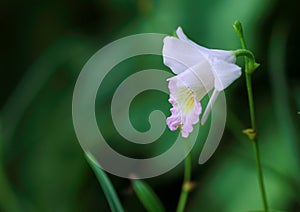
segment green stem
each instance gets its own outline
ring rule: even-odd
[[[263,202],[264,210],[265,212],[269,212],[267,199],[266,192],[264,182],[263,174],[260,157],[259,147],[258,143],[256,139],[255,139],[253,140],[252,141],[254,154],[256,161],[257,171],[257,175],[260,189]]]
[[[191,184],[190,180],[191,176],[191,155],[192,154],[188,153],[184,161],[184,181],[183,183],[181,192],[176,212],[182,212],[184,211],[188,196],[189,192],[191,189]]]
[[[255,113],[254,104],[253,95],[252,82],[251,78],[252,80],[251,74],[246,73],[245,75],[246,80],[246,84],[248,96],[249,108],[250,112],[251,126],[253,130],[256,130],[256,126]],[[246,64],[246,69],[248,69],[247,65]]]
[[[247,51],[246,48],[246,43],[244,38],[242,26],[240,22],[236,21],[233,27],[240,39],[243,50],[244,48],[246,51],[245,52],[238,50],[237,53],[239,52],[240,53],[236,55],[238,56],[245,56],[245,72],[246,84],[248,96],[250,114],[251,122],[251,131],[248,135],[249,139],[250,139],[253,145],[253,149],[256,162],[258,178],[259,185],[261,193],[264,209],[265,212],[269,211],[264,181],[261,163],[258,143],[257,138],[256,126],[255,113],[253,95],[252,83],[251,76],[252,74],[258,67],[259,66],[255,61],[253,54],[249,56],[248,49]]]
[[[256,136],[249,140],[251,140],[253,147],[254,154],[256,162],[258,178],[259,185],[261,193],[264,209],[267,212],[268,212],[268,205],[263,175],[260,157],[259,146]],[[246,83],[248,95],[249,105],[250,112],[251,124],[252,129],[256,134],[256,124],[255,115],[254,104],[251,79],[251,74],[247,74],[246,72]],[[246,66],[246,68],[250,68],[248,67]]]

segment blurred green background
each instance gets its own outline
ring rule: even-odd
[[[62,0],[26,1],[2,0],[0,4],[1,76],[0,110],[1,132],[0,205],[1,211],[13,210],[15,204],[10,192],[15,194],[23,211],[110,211],[104,195],[92,171],[89,167],[74,132],[71,113],[72,97],[74,85],[83,65],[99,49],[110,42],[128,35],[147,32],[172,34],[178,26],[182,27],[189,37],[198,43],[210,48],[233,49],[239,48],[240,44],[231,26],[237,18],[243,23],[244,31],[249,48],[255,53],[257,60],[261,65],[253,79],[258,128],[267,193],[271,208],[286,211],[300,211],[300,181],[299,150],[300,102],[300,67],[299,62],[300,12],[297,1],[253,0],[244,1],[236,0],[127,0],[98,0],[78,1]],[[197,162],[203,139],[199,136],[196,148],[193,149],[193,170],[192,179],[197,185],[189,197],[187,211],[219,211],[223,212],[248,211],[262,208],[251,144],[241,131],[250,126],[246,88],[243,77],[226,90],[228,111],[227,124],[221,144],[212,158],[206,164],[199,166]],[[163,66],[161,57],[133,58],[117,67],[107,81],[112,84],[96,102],[98,123],[107,139],[111,141],[112,146],[131,156],[150,157],[168,148],[174,139],[174,134],[166,132],[168,139],[161,140],[147,151],[124,141],[115,131],[109,115],[111,98],[118,83],[132,73],[145,68],[157,68],[168,71],[167,67]],[[142,94],[132,103],[131,114],[133,126],[142,131],[149,128],[147,121],[149,113],[155,109],[160,109],[169,116],[168,95],[150,91]],[[146,180],[158,194],[168,211],[174,211],[181,189],[183,168],[182,164],[173,170],[161,176]],[[129,180],[109,175],[117,191],[126,211],[145,211],[132,190]]]

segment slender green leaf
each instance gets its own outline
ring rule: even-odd
[[[132,180],[133,188],[139,199],[147,211],[152,212],[161,212],[165,211],[165,210],[161,202],[157,196],[154,192],[149,185],[144,182],[140,180]]]
[[[115,212],[123,212],[124,210],[122,206],[114,188],[111,182],[106,174],[99,166],[96,162],[92,155],[90,153],[86,153],[86,157],[90,165],[95,173],[100,184],[106,197],[112,211]]]
[[[284,212],[286,211],[278,210],[269,209],[268,211],[271,212]],[[263,210],[256,210],[254,211],[246,211],[249,212],[266,212]]]
[[[21,206],[20,208],[19,202],[10,184],[9,180],[6,175],[5,170],[3,159],[2,149],[3,141],[4,143],[2,136],[2,123],[0,119],[0,189],[0,209],[2,209],[4,211],[14,211],[16,212],[21,211]]]

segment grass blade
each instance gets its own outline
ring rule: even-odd
[[[164,212],[165,210],[161,202],[149,185],[144,182],[140,180],[133,180],[132,182],[133,188],[136,194],[140,201],[148,212]]]
[[[91,167],[96,175],[99,182],[107,199],[107,200],[112,211],[113,212],[123,212],[124,210],[122,206],[114,188],[111,182],[106,174],[97,164],[95,160],[91,154],[90,153],[86,153],[86,157]]]

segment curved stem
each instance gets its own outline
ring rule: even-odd
[[[260,157],[258,141],[257,140],[256,126],[255,113],[253,96],[251,76],[253,72],[257,69],[258,65],[255,61],[253,55],[248,56],[248,50],[246,50],[246,43],[244,38],[242,26],[240,22],[236,21],[233,27],[240,39],[242,47],[246,51],[242,51],[238,50],[239,54],[245,56],[245,74],[246,82],[248,97],[250,114],[251,122],[251,127],[250,131],[245,131],[251,141],[253,145],[253,149],[256,162],[258,178],[259,185],[261,193],[264,209],[265,212],[269,212],[265,187]]]
[[[191,176],[191,156],[190,152],[189,152],[184,161],[184,181],[183,183],[181,192],[176,212],[182,212],[184,211],[188,196],[189,192],[191,189],[191,184],[190,180]]]
[[[244,73],[251,74],[261,65],[255,62],[255,58],[252,52],[246,49],[238,49],[231,52],[236,56],[234,57],[244,56],[245,58],[245,64],[247,68]]]
[[[232,53],[236,56],[234,57],[244,56],[251,60],[255,63],[255,59],[253,53],[250,51],[246,49],[236,49],[238,50],[233,50]]]

